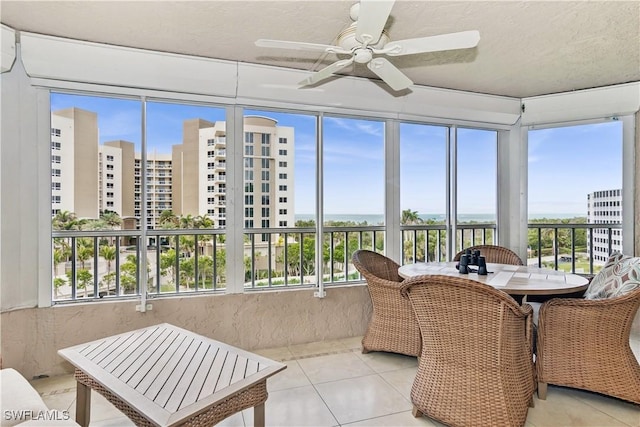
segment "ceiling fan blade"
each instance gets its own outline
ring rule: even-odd
[[[392,56],[398,56],[440,51],[470,48],[477,46],[480,39],[480,33],[474,30],[427,37],[418,38],[395,41],[386,44],[383,49],[373,51],[376,53],[383,53]]]
[[[287,41],[263,39],[260,39],[255,42],[255,45],[260,47],[275,48],[298,50],[315,51],[319,51],[328,53],[351,54],[351,52],[343,49],[339,46],[327,45],[302,42]]]
[[[361,0],[359,4],[359,10],[358,14],[355,38],[362,43],[367,44],[375,44],[379,40],[392,8],[394,4],[395,0]]]
[[[346,67],[355,61],[353,57],[345,60],[339,60],[319,71],[315,73],[309,77],[298,83],[303,86],[314,84],[329,77],[336,72]]]
[[[395,91],[398,91],[409,88],[413,83],[411,80],[385,58],[373,58],[367,65],[368,68],[378,76]]]

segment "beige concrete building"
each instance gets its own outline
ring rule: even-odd
[[[183,125],[183,142],[172,147],[172,153],[148,152],[146,162],[146,185],[142,181],[142,157],[132,142],[117,140],[98,144],[97,113],[75,108],[52,112],[52,215],[61,210],[68,210],[83,218],[98,218],[101,210],[116,211],[123,219],[136,218],[136,227],[141,227],[142,209],[146,208],[146,227],[152,229],[158,226],[161,213],[167,209],[178,215],[207,216],[212,219],[216,228],[225,228],[226,221],[226,123],[194,119],[186,120]],[[245,119],[244,148],[244,228],[292,227],[295,221],[294,202],[294,128],[277,126],[277,120],[265,117],[250,116]],[[142,192],[147,194],[146,207],[142,206]]]
[[[295,221],[294,207],[294,128],[277,126],[277,120],[265,117],[250,116],[245,118],[244,127],[244,157],[243,161],[245,194],[244,203],[245,228],[261,228],[293,226]],[[226,227],[226,122],[211,122],[200,119],[193,119],[183,122],[183,144],[172,146],[173,182],[173,210],[176,215],[207,215],[213,220],[216,227]]]
[[[79,218],[98,218],[99,210],[98,183],[99,179],[98,166],[99,161],[98,148],[98,137],[97,114],[92,112],[76,108],[69,108],[53,112],[51,116],[51,164],[52,186],[52,216],[61,211],[67,211],[75,213]]]

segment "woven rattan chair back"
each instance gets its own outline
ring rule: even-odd
[[[402,292],[410,301],[420,327],[423,345],[418,368],[411,392],[411,398],[416,416],[423,414],[451,426],[524,426],[535,387],[532,354],[532,308],[528,305],[521,307],[508,295],[489,286],[469,279],[446,276],[427,275],[415,277],[404,282]]]
[[[464,254],[467,249],[476,250],[480,250],[481,256],[485,257],[486,262],[493,263],[515,265],[524,265],[524,263],[516,253],[505,247],[493,245],[476,245],[461,251],[455,255],[453,261],[459,261],[461,256]]]
[[[372,316],[362,341],[363,353],[371,351],[384,351],[414,356],[418,356],[420,351],[420,331],[408,300],[400,295],[400,288],[403,280],[398,274],[399,265],[386,256],[367,250],[358,250],[353,254],[352,263],[366,280],[372,303]]]
[[[630,335],[632,324],[640,306],[640,287],[623,296],[608,299],[588,300],[577,298],[555,298],[540,306],[537,339],[536,364],[538,380],[538,395],[540,399],[546,399],[547,383],[597,392],[640,404],[640,366],[630,347]]]

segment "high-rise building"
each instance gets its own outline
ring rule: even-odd
[[[75,213],[78,218],[98,218],[99,212],[98,182],[99,178],[98,168],[99,163],[97,114],[92,112],[76,108],[69,108],[53,112],[51,118],[51,163],[52,185],[52,216],[61,211],[67,211]]]
[[[142,162],[140,153],[136,153],[135,164],[135,216],[140,227],[139,222],[141,218],[142,206],[142,192],[146,190],[146,227],[151,230],[158,227],[162,211],[170,210],[173,211],[172,193],[173,185],[173,175],[171,155],[152,152],[148,152],[146,162],[146,176],[147,178],[146,187],[141,184],[142,174]]]
[[[146,208],[146,228],[158,228],[162,211],[171,210],[176,215],[209,216],[216,228],[224,228],[226,224],[226,123],[194,119],[183,121],[183,143],[174,145],[171,153],[148,152],[146,158],[146,183],[142,182],[142,157],[132,142],[120,140],[106,142],[100,145],[98,141],[98,125],[96,113],[76,108],[53,111],[51,118],[52,128],[52,216],[61,210],[72,212],[81,218],[98,218],[101,211],[115,211],[125,220],[135,218],[135,228],[141,226],[142,211]],[[245,118],[245,131],[243,144],[244,224],[246,228],[288,227],[294,225],[294,128],[277,126],[277,121],[267,117],[250,116]],[[146,206],[142,207],[143,191],[146,195]],[[134,228],[132,221],[125,228]]]
[[[587,219],[589,224],[620,224],[622,221],[622,194],[621,189],[615,189],[592,192],[587,195]],[[594,261],[601,264],[606,262],[611,252],[622,251],[622,229],[611,229],[611,237],[607,228],[593,229],[593,251]],[[588,238],[587,243],[588,252],[591,250],[591,243]]]
[[[268,117],[248,116],[244,121],[243,163],[244,183],[244,212],[245,228],[261,228],[293,226],[295,221],[293,206],[294,200],[294,128],[277,126],[277,121]],[[173,203],[174,213],[178,215],[207,215],[213,220],[216,227],[225,227],[226,221],[226,122],[213,123],[200,119],[194,119],[183,122],[183,144],[173,146],[172,154],[173,174]]]

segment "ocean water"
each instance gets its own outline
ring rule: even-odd
[[[365,223],[375,225],[384,223],[384,214],[325,214],[325,221],[349,221],[357,223]],[[473,221],[481,223],[492,223],[496,221],[496,214],[459,214],[458,218],[460,222],[468,222]],[[551,219],[561,219],[578,217],[582,216],[586,218],[586,214],[568,213],[548,213],[544,214],[530,214],[528,219],[540,219],[544,218]],[[419,214],[418,216],[424,220],[431,219],[437,221],[444,221],[446,214]],[[296,221],[301,220],[311,220],[315,219],[315,214],[295,214]]]

